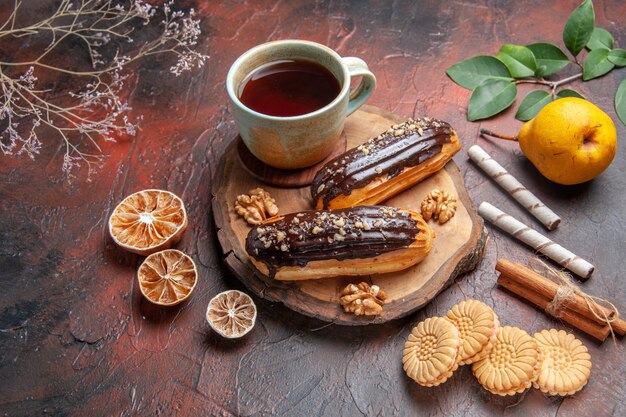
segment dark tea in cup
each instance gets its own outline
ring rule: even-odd
[[[328,69],[317,63],[305,60],[279,60],[264,64],[251,72],[242,83],[239,92],[239,98],[244,105],[257,112],[272,116],[285,117],[296,116],[311,113],[324,107],[333,101],[339,94],[341,90],[340,83]]]
[[[251,153],[264,163],[279,169],[298,169],[312,166],[327,157],[336,147],[340,140],[346,118],[364,104],[375,88],[376,80],[364,61],[355,57],[342,57],[331,49],[318,43],[302,40],[278,40],[256,46],[241,55],[232,65],[227,76],[226,85],[231,111],[241,138]],[[351,81],[358,78],[360,82],[351,91]]]

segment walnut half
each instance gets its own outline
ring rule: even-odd
[[[421,213],[425,221],[428,221],[432,218],[438,220],[439,224],[444,224],[454,216],[457,208],[457,199],[446,190],[433,189],[427,196],[421,204]]]
[[[370,286],[368,283],[362,282],[356,285],[352,283],[345,287],[341,294],[340,302],[346,312],[352,313],[358,316],[362,315],[371,316],[377,316],[381,314],[383,310],[382,306],[387,298],[385,292],[375,285]]]
[[[275,203],[275,200],[271,197],[269,193],[261,188],[257,188],[250,190],[249,195],[239,195],[236,199],[235,208],[236,213],[241,216],[250,224],[256,225],[262,223],[266,218],[278,215],[278,208]]]

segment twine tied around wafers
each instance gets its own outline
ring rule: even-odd
[[[576,295],[580,296],[586,303],[590,312],[601,322],[607,324],[614,343],[616,342],[614,331],[611,323],[619,317],[619,311],[613,303],[600,297],[589,295],[573,282],[570,274],[562,270],[557,270],[538,258],[532,258],[528,265],[537,273],[546,273],[549,277],[554,279],[560,284],[554,297],[545,307],[545,311],[552,316],[559,318],[563,307],[563,303],[572,299]],[[613,311],[607,315],[605,311],[600,307],[600,303],[604,303],[606,308]]]

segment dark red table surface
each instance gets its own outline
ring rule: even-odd
[[[451,122],[463,140],[463,149],[454,159],[463,172],[473,202],[489,201],[541,231],[541,226],[468,161],[466,150],[478,142],[560,215],[564,223],[549,236],[595,264],[598,270],[583,287],[593,294],[609,298],[625,311],[626,199],[626,128],[619,124],[613,106],[613,95],[626,70],[618,70],[598,80],[573,85],[615,119],[620,143],[615,161],[601,177],[582,186],[564,187],[549,183],[530,165],[514,143],[493,142],[477,137],[480,126],[515,134],[520,127],[512,109],[493,119],[477,123],[466,122],[466,107],[470,93],[451,82],[444,73],[447,66],[477,54],[495,54],[501,44],[549,41],[562,45],[561,31],[566,18],[580,1],[335,1],[192,2],[202,21],[203,36],[198,48],[211,56],[204,69],[177,78],[167,73],[170,59],[149,60],[136,67],[128,90],[134,113],[145,115],[137,138],[104,146],[109,157],[90,183],[81,174],[71,183],[64,182],[60,173],[62,152],[59,142],[48,140],[37,159],[0,157],[0,416],[256,415],[315,416],[400,415],[477,416],[492,414],[531,416],[601,416],[626,414],[626,367],[624,341],[599,343],[578,331],[572,330],[588,347],[593,359],[592,377],[584,390],[570,398],[548,397],[533,389],[523,396],[501,398],[485,392],[464,366],[444,385],[429,389],[414,384],[402,371],[401,350],[412,325],[426,317],[440,315],[458,301],[476,297],[493,307],[504,323],[520,327],[531,333],[545,328],[572,329],[495,287],[494,265],[501,256],[526,264],[534,252],[492,228],[484,259],[476,271],[462,276],[423,310],[404,319],[378,326],[343,328],[304,317],[280,305],[255,298],[259,312],[256,328],[244,340],[226,341],[210,330],[203,317],[209,299],[222,290],[244,288],[221,262],[210,206],[211,176],[225,146],[236,136],[223,83],[230,64],[246,49],[272,39],[299,38],[324,43],[345,56],[358,56],[367,61],[379,84],[369,103],[404,116],[431,115]],[[112,208],[126,195],[144,188],[164,188],[179,194],[188,206],[190,225],[178,248],[192,255],[198,265],[200,278],[193,297],[179,308],[159,309],[142,300],[134,274],[142,258],[115,247],[105,227]],[[626,46],[626,2],[596,1],[596,24],[610,30],[621,48]],[[31,4],[32,13],[43,13],[45,6]],[[212,134],[197,140],[206,128]]]

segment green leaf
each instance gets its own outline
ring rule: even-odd
[[[564,43],[573,56],[577,56],[589,41],[594,28],[595,15],[592,2],[591,0],[584,0],[582,4],[575,9],[569,17],[565,25],[563,32],[563,39]]]
[[[490,56],[476,56],[453,65],[446,70],[446,74],[455,82],[461,86],[471,90],[473,90],[484,81],[488,79],[495,79],[511,81],[512,79],[508,70],[505,65],[494,57]]]
[[[536,90],[530,92],[524,99],[520,105],[516,114],[515,118],[522,121],[527,121],[535,117],[538,112],[547,104],[553,100],[551,95],[547,92],[542,90]]]
[[[543,76],[548,76],[554,74],[566,66],[570,61],[562,50],[555,45],[548,43],[534,43],[526,46],[534,55],[537,62],[538,70],[535,75],[540,77]],[[545,67],[545,70],[540,73],[538,68]]]
[[[535,77],[540,78],[544,77],[545,76],[548,69],[546,65],[539,65],[538,63],[535,73]]]
[[[506,44],[501,47],[499,52],[496,56],[496,58],[503,62],[508,69],[511,75],[515,78],[521,78],[533,76],[537,68],[537,63],[531,50],[526,47],[510,44]]]
[[[611,50],[608,55],[608,60],[617,66],[621,67],[626,66],[626,50],[618,48]]]
[[[613,36],[606,30],[602,28],[595,27],[589,40],[586,45],[590,50],[599,49],[612,49],[614,41]]]
[[[474,121],[490,117],[509,107],[514,101],[517,94],[517,87],[513,82],[505,80],[495,79],[487,79],[474,90],[470,98],[468,109],[468,121]]]
[[[587,81],[588,80],[599,77],[607,73],[613,69],[615,65],[610,61],[608,59],[609,50],[605,49],[595,49],[588,54],[583,64],[583,80]]]
[[[557,99],[561,98],[570,97],[574,97],[583,99],[587,99],[585,97],[576,91],[571,89],[563,89],[556,94]]]
[[[621,82],[617,90],[615,97],[615,107],[617,115],[624,125],[626,125],[626,79],[621,81]]]

